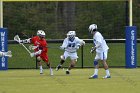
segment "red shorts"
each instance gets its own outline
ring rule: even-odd
[[[44,62],[48,63],[49,62],[48,57],[49,56],[45,53],[42,53],[36,57],[40,56],[40,57]]]

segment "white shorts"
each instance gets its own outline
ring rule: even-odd
[[[78,56],[77,57],[77,52],[70,53],[70,52],[65,51],[63,55],[65,60],[66,60],[69,56],[71,60],[77,60]]]
[[[96,52],[95,60],[107,60],[107,57],[108,51],[104,51],[106,52]]]

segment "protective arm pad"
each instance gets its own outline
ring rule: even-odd
[[[60,45],[60,49],[63,50],[65,49],[65,47],[61,46]]]
[[[82,40],[80,43],[81,45],[85,45],[85,41]]]
[[[31,43],[31,38],[23,40],[20,40],[20,43]]]
[[[63,50],[68,47],[68,39],[66,39],[68,38],[64,39],[63,43],[60,47],[61,50]]]
[[[30,50],[34,50],[35,49],[39,47],[37,46],[30,45],[29,48]]]

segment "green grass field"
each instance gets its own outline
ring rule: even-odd
[[[110,69],[111,74],[112,78],[108,79],[103,79],[101,78],[105,75],[105,71],[101,68],[99,71],[99,78],[97,79],[88,79],[89,76],[92,75],[93,71],[93,69],[72,69],[70,75],[65,75],[65,70],[60,69],[58,72],[54,71],[54,76],[50,76],[49,74],[49,70],[47,69],[44,70],[44,74],[42,75],[39,74],[39,70],[32,69],[20,70],[14,70],[0,71],[0,93],[139,93],[140,83],[140,70],[139,68],[133,69],[118,69],[114,68]]]
[[[12,51],[13,57],[8,59],[8,67],[11,68],[35,68],[36,63],[35,62],[35,58],[31,58],[29,54],[27,52],[21,45],[17,44],[9,44],[8,47],[8,49]],[[109,48],[108,58],[107,63],[108,61],[109,66],[125,66],[125,44],[123,43],[109,43],[108,45],[110,49]],[[57,49],[51,48],[48,49],[48,52],[49,60],[52,64],[53,67],[56,67],[59,63],[60,59],[60,55],[62,55],[64,51],[63,51],[59,49],[58,49],[61,44],[62,43],[48,43],[48,45],[54,47],[58,47]],[[95,54],[90,54],[89,52],[92,46],[92,43],[86,43],[86,44],[83,49],[84,54],[83,55],[84,59],[83,57],[84,64],[83,62],[84,67],[93,67],[93,60],[95,56]],[[78,61],[76,65],[77,67],[81,67],[82,63],[81,56],[81,47],[78,51],[78,57],[79,55]],[[139,67],[140,65],[140,45],[138,42],[137,57],[137,63]],[[64,66],[68,66],[69,62],[69,60],[67,60],[67,61],[64,65]],[[29,45],[27,44],[26,46],[28,47]]]

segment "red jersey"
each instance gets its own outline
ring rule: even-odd
[[[34,45],[34,46],[38,46],[39,47],[35,49],[35,51],[42,50],[41,54],[36,56],[40,56],[44,61],[48,62],[47,50],[48,52],[47,44],[46,40],[44,38],[40,39],[39,36],[35,36],[31,38],[31,43],[35,44]]]
[[[40,41],[39,36],[35,36],[31,38],[31,43],[35,44],[33,45],[35,46],[39,45],[38,44],[39,39]]]
[[[45,39],[43,39],[45,38],[41,39],[37,42],[40,44],[38,44],[39,46],[39,50],[43,50],[42,51],[47,53],[48,48],[47,47],[47,43]]]

